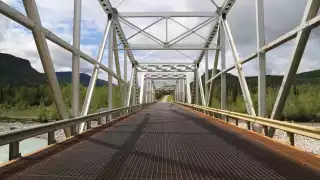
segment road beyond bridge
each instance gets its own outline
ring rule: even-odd
[[[287,145],[281,144],[256,133],[241,129],[216,119],[185,108],[181,106],[168,103],[157,103],[130,116],[109,127],[105,125],[79,135],[41,151],[18,160],[0,169],[0,176],[9,179],[96,179],[269,179],[302,179],[315,180],[320,178],[320,159],[314,155],[300,151]]]

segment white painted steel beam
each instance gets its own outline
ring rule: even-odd
[[[125,19],[121,18],[119,18],[119,21],[125,24],[133,29],[138,31],[146,37],[147,37],[155,42],[159,44],[164,44],[166,43],[162,41],[158,38],[145,31],[146,30],[141,29],[137,26],[130,22]]]
[[[225,31],[224,31],[222,26],[223,26],[222,22],[220,22],[219,29],[219,34],[221,50],[221,64],[220,62],[221,69],[221,73],[226,67],[226,47],[225,43],[226,39]],[[221,103],[221,109],[223,110],[227,109],[227,96],[226,79],[226,73],[222,73],[221,76]],[[216,57],[214,58],[218,58],[216,53]]]
[[[191,104],[192,102],[191,94],[190,85],[190,81],[191,83],[190,78],[188,75],[186,78],[185,84],[186,88],[186,91],[187,103]]]
[[[280,119],[284,107],[288,96],[290,91],[290,89],[296,74],[298,68],[302,57],[304,52],[311,32],[311,29],[304,29],[298,33],[296,39],[295,45],[293,51],[291,63],[288,70],[284,76],[281,86],[274,105],[271,115],[271,119]],[[305,9],[305,11],[302,19],[301,24],[303,24],[316,16],[320,6],[320,1],[318,0],[309,0]],[[268,133],[268,135],[272,137],[274,135],[275,129],[271,128]]]
[[[217,73],[217,69],[219,58],[219,56],[220,50],[216,50],[215,53],[214,59],[213,66],[211,74],[211,78],[213,78]],[[211,107],[212,105],[212,101],[214,90],[214,86],[213,81],[210,81],[209,92],[209,96],[208,100],[209,98],[208,106]],[[220,38],[221,34],[220,29],[221,31],[221,25],[219,25],[218,32],[217,42],[217,46],[221,47],[219,48],[225,48],[220,46]],[[205,84],[209,84],[207,82],[209,81],[206,81]],[[224,105],[223,107],[225,107]],[[221,70],[222,72],[222,69]]]
[[[86,94],[82,109],[81,114],[81,116],[84,116],[88,114],[89,109],[91,102],[94,89],[98,75],[100,67],[101,66],[96,65],[93,70],[89,84]],[[104,53],[106,44],[110,30],[112,25],[112,20],[110,16],[106,25],[104,33],[101,40],[98,54],[97,58],[97,62],[100,63],[101,63]],[[79,130],[77,131],[82,132],[84,129],[84,123],[82,123],[81,125],[80,123]]]
[[[203,45],[204,50],[201,51],[200,54],[195,63],[200,63],[202,60],[205,54],[205,49],[209,47],[216,34],[218,30],[219,22],[216,22],[214,26],[213,25],[210,31],[209,36],[208,35],[207,40],[204,46]],[[229,12],[236,0],[225,0],[223,5],[220,10],[218,16],[221,16],[222,14],[226,15]]]
[[[215,12],[119,12],[119,17],[124,18],[134,18],[151,17],[216,17],[218,14]]]
[[[266,57],[264,52],[259,52],[258,55],[258,64],[259,68],[258,81],[258,112],[259,116],[264,117],[266,116]],[[258,49],[262,48],[265,44],[264,15],[264,1],[262,0],[256,0],[256,22],[257,42],[257,49]]]
[[[201,75],[198,67],[196,72],[197,72],[196,76],[197,74],[197,83],[200,90],[201,104],[204,106],[207,104],[206,101],[204,93],[204,90],[202,82]]]
[[[111,72],[113,76],[114,77],[118,79],[122,79],[116,75],[113,71],[107,68],[107,67],[100,63],[96,62],[96,60],[91,57],[80,50],[75,48],[70,44],[65,41],[50,31],[44,28],[38,24],[37,26],[43,33],[47,39],[63,48],[72,53],[76,52],[77,53],[81,55],[79,56],[88,62],[94,65],[98,65],[100,68],[106,72],[110,73]],[[0,13],[13,20],[31,30],[36,26],[35,22],[27,17],[26,17],[17,11],[6,4],[4,2],[0,1]]]
[[[258,56],[258,53],[263,52],[265,53],[273,49],[278,47],[283,44],[297,37],[297,34],[303,30],[308,29],[313,29],[319,26],[320,24],[320,15],[317,15],[317,16],[304,23],[299,26],[295,28],[289,32],[268,43],[257,51],[257,52],[252,53],[244,58],[244,59],[239,63],[244,64],[252,60]],[[233,65],[226,69],[224,72],[228,72],[234,69],[236,67]],[[208,83],[212,81],[216,78],[220,76],[221,72],[219,72],[216,76],[212,78],[207,82],[205,83]]]
[[[142,74],[141,78],[140,93],[139,100],[140,104],[144,103],[144,99],[146,91],[145,93],[145,82],[146,80],[144,76]]]
[[[127,70],[128,72],[127,68],[128,64],[127,52],[125,50],[124,53],[124,63],[123,67],[124,73],[123,71],[124,75],[124,78],[123,78],[125,82],[123,88],[124,86],[124,104],[126,108],[127,105],[128,97],[128,93],[129,89],[128,91],[127,75]]]
[[[113,69],[113,60],[114,62],[113,53],[114,55],[112,46],[114,45],[113,39],[114,41],[114,30],[115,30],[113,25],[112,25],[109,31],[108,46],[108,67],[109,69]],[[108,109],[111,110],[113,109],[113,78],[110,72],[108,75]],[[109,121],[113,120],[112,119],[112,114],[110,114],[108,118]]]
[[[209,56],[208,53],[210,52],[206,51],[205,58],[205,75],[204,73],[205,77],[205,82],[209,81],[208,80],[208,60]],[[208,102],[210,101],[209,99],[208,84],[204,84],[204,90],[206,103],[205,106],[208,106]]]
[[[40,26],[37,26],[33,26],[32,31],[34,38],[38,51],[42,65],[48,79],[50,89],[54,100],[56,105],[57,110],[59,114],[62,119],[66,119],[69,118],[69,114],[68,109],[64,101],[58,81],[56,75],[53,64],[48,45],[44,34],[40,27],[42,27],[40,18],[39,14],[35,0],[23,0],[24,6],[26,10],[27,16],[34,22]],[[66,137],[67,137],[71,136],[71,132],[70,128],[69,128],[64,129],[64,130]]]
[[[114,53],[114,58],[115,62],[116,72],[119,77],[121,77],[121,73],[119,57],[119,51],[117,50],[112,48]],[[124,95],[123,88],[122,84],[120,80],[118,80],[118,89],[120,93],[120,101],[123,102]],[[116,47],[117,45],[117,34],[115,33],[113,33],[113,43],[113,47]],[[114,28],[113,32],[116,30]],[[123,105],[124,107],[124,104]]]
[[[224,30],[226,34],[227,39],[229,43],[234,57],[236,69],[238,74],[238,77],[242,91],[244,98],[247,110],[249,114],[255,116],[255,109],[254,109],[250,93],[245,77],[244,72],[243,74],[241,63],[240,65],[240,60],[232,35],[228,24],[226,20],[224,19],[223,18],[221,22],[222,22]]]
[[[72,109],[71,113],[71,117],[75,117],[79,116],[79,112],[80,86],[80,54],[73,52],[72,59],[72,98],[71,109]],[[73,30],[73,47],[77,49],[80,49],[80,38],[81,34],[80,30],[81,26],[81,10],[82,0],[77,0],[79,1],[74,1],[74,9]]]

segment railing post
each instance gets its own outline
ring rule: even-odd
[[[73,136],[77,134],[77,130],[76,125],[73,125],[69,128],[71,128],[71,135]]]
[[[287,131],[287,135],[289,138],[290,145],[294,146],[295,144],[294,137],[294,133],[288,132]]]
[[[56,143],[55,136],[55,131],[50,131],[52,132],[48,132],[48,145],[50,145]]]
[[[13,142],[9,144],[9,160],[11,160],[21,157],[21,153],[19,151],[19,142]]]
[[[268,126],[263,126],[265,136],[268,136]]]
[[[91,121],[87,121],[86,126],[87,124],[87,130],[91,129]]]

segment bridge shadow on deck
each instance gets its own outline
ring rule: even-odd
[[[68,179],[190,179],[314,179],[320,179],[319,166],[319,159],[315,160],[317,169],[313,169],[285,157],[280,153],[267,148],[263,144],[253,141],[249,138],[230,131],[225,127],[216,126],[205,119],[185,110],[178,106],[165,104],[158,104],[135,115],[128,120],[120,122],[109,128],[99,128],[90,134],[78,136],[78,140],[63,143],[66,146],[47,156],[40,156],[34,159],[32,157],[22,158],[27,161],[20,170],[9,171],[5,173],[0,173],[0,177],[7,177],[11,179],[57,179],[61,178]],[[56,166],[43,172],[45,165],[49,167]],[[67,162],[68,159],[77,161],[75,163]],[[161,114],[169,118],[165,121]],[[284,148],[281,144],[279,151]],[[91,157],[83,157],[84,154]],[[73,169],[65,166],[73,166]]]
[[[320,178],[320,172],[302,165],[297,162],[287,158],[280,154],[267,148],[261,144],[255,142],[245,137],[237,135],[225,129],[222,129],[209,123],[204,119],[195,116],[189,113],[180,112],[176,110],[171,111],[175,113],[185,117],[201,127],[209,131],[216,136],[221,138],[225,141],[231,146],[235,147],[239,150],[267,166],[269,168],[285,177],[289,179],[313,179]],[[279,148],[278,151],[282,151]],[[318,165],[320,163],[318,159]]]

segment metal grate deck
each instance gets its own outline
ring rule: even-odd
[[[83,134],[45,150],[19,160],[0,169],[0,178],[29,180],[40,179],[148,179],[228,179],[298,179],[305,180],[320,179],[320,162],[319,157],[299,151],[258,135],[221,122],[209,122],[208,118],[185,109],[179,106],[162,103],[158,103],[109,127],[98,128],[91,132]]]

